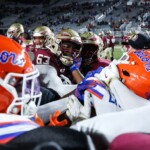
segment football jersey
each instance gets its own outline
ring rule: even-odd
[[[27,51],[29,55],[31,60],[32,60],[33,64],[38,65],[49,65],[53,66],[56,70],[59,77],[62,74],[70,79],[71,82],[72,80],[74,84],[73,78],[68,66],[63,65],[58,56],[57,56],[48,49],[47,48],[43,49],[37,49],[33,46],[35,45],[27,45],[26,47],[26,51]]]
[[[124,36],[123,38],[123,42],[128,42],[129,37],[128,36]],[[130,46],[131,45],[123,45],[126,47],[127,51],[129,50]]]
[[[104,47],[103,51],[107,46],[107,38],[104,36],[101,38],[103,42]]]
[[[90,71],[95,70],[99,67],[102,66],[100,67],[105,67],[109,65],[110,61],[102,58],[98,58],[94,60],[93,61],[90,65],[86,65],[82,64],[80,69],[82,74],[85,75]]]
[[[34,65],[50,65],[54,67],[57,71],[58,74],[60,74],[61,69],[61,65],[58,57],[48,49],[47,48],[43,49],[37,49],[33,46],[35,45],[27,45],[26,50],[28,52],[31,59]]]
[[[113,47],[114,45],[115,44],[111,41],[114,39],[114,36],[110,35],[105,37],[107,38],[107,47]]]
[[[27,118],[23,116],[16,115],[12,115],[4,114],[1,113],[0,116],[0,144],[4,144],[8,142],[14,138],[26,132],[39,127],[39,125]]]

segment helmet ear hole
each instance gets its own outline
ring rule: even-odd
[[[122,70],[122,73],[126,76],[130,76],[129,72],[125,70]]]
[[[150,51],[148,50],[134,50],[128,53],[128,58],[124,60],[119,62],[117,65],[118,71],[119,69],[119,74],[121,82],[126,86],[132,91],[139,96],[140,96],[146,99],[150,99],[150,80],[149,82],[150,73],[149,69],[150,69],[149,65],[150,55]]]

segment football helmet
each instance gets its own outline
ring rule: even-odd
[[[50,29],[49,27],[45,26],[39,26],[38,28],[37,26],[33,32],[33,42],[36,48],[46,48],[50,49],[53,53],[56,53],[58,48],[58,43],[55,38],[54,34]]]
[[[22,24],[18,23],[15,23],[13,24],[8,28],[7,33],[7,37],[9,38],[16,39],[20,37],[18,36],[22,36],[20,35],[24,33],[24,28]]]
[[[137,51],[133,51],[128,54],[126,53],[120,58],[119,63],[117,66],[119,71],[121,81],[130,89],[138,95],[144,98],[149,99],[150,99],[150,79],[149,81],[150,73],[150,66],[149,62],[150,58],[150,51],[146,50],[144,51],[140,51],[141,50]]]
[[[112,31],[106,31],[106,35],[112,35]]]
[[[60,40],[60,52],[61,50],[60,59],[61,61],[64,65],[69,66],[72,64],[73,64],[73,59],[77,58],[80,54],[82,45],[81,37],[80,36],[75,30],[71,29],[64,29],[57,33],[56,38]]]
[[[84,62],[88,62],[90,65],[91,61],[93,61],[93,57],[96,56],[97,58],[97,54],[99,50],[100,52],[103,48],[103,42],[100,37],[96,34],[92,32],[85,32],[80,35],[82,40],[83,45],[82,49],[81,54],[82,57]]]
[[[101,31],[97,34],[101,37],[105,35],[103,31]]]
[[[33,116],[36,112],[38,106],[39,106],[41,99],[41,94],[40,89],[37,78],[39,74],[38,70],[35,68],[30,60],[28,55],[17,42],[4,36],[0,35],[0,87],[0,113],[17,114],[28,116]],[[31,111],[29,110],[29,106],[31,109],[31,105],[33,106]]]
[[[128,31],[126,35],[127,35],[128,39],[132,39],[136,34],[136,32],[134,31]]]

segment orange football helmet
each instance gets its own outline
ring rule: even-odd
[[[28,55],[17,42],[4,36],[0,35],[0,87],[0,113],[7,113],[11,114],[12,113],[29,116],[34,114],[27,114],[28,104],[32,101],[35,103],[36,109],[38,105],[39,106],[41,99],[41,94],[40,89],[38,85],[37,77],[39,76],[39,73],[37,69],[33,66],[31,61],[30,60]]]
[[[140,50],[142,51],[133,51],[128,54],[122,56],[120,60],[119,59],[120,63],[117,66],[118,68],[121,80],[126,86],[138,95],[144,98],[149,99],[150,99],[150,51],[148,50],[144,50],[146,51]]]

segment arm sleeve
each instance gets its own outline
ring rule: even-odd
[[[117,102],[121,107],[124,110],[130,109],[143,106],[149,104],[149,101],[148,100],[141,97],[137,95],[132,91],[125,86],[120,80],[116,79],[114,79],[110,84],[110,89],[113,94],[115,97]]]
[[[44,123],[48,123],[49,122],[49,118],[50,114],[55,114],[53,113],[57,110],[61,110],[59,111],[64,112],[67,108],[68,97],[62,99],[60,99],[56,101],[51,102],[44,105],[39,106],[37,113],[40,118],[41,118]]]
[[[47,88],[50,88],[56,91],[61,97],[69,93],[74,90],[77,86],[78,85],[67,85],[63,84],[62,80],[61,79],[57,74],[57,73],[56,69],[52,66],[46,65],[37,65],[35,66],[39,69],[40,73],[41,74],[39,75],[44,77],[42,81],[40,82],[44,82],[45,85],[47,85]]]
[[[150,133],[150,125],[149,127],[150,121],[150,116],[149,118],[150,110],[150,103],[149,105],[138,108],[133,109],[119,112],[114,112],[101,115],[99,115],[90,119],[86,119],[88,120],[78,122],[77,124],[71,127],[71,128],[87,133],[96,133],[103,134],[109,142],[112,142],[113,139],[119,135],[124,133],[131,132],[137,132]]]

